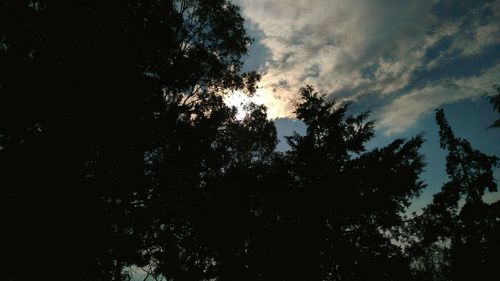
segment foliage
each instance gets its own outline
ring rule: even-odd
[[[499,202],[488,204],[483,201],[483,195],[487,192],[497,191],[497,185],[493,175],[493,168],[497,166],[499,159],[494,156],[489,156],[473,148],[467,140],[456,137],[444,116],[444,111],[441,109],[436,111],[436,119],[440,129],[439,133],[441,147],[448,151],[446,170],[449,180],[435,196],[433,202],[425,209],[423,214],[416,222],[416,233],[420,239],[415,247],[418,251],[423,252],[431,248],[436,248],[434,255],[444,255],[442,264],[430,264],[431,267],[441,266],[440,272],[427,269],[429,274],[440,274],[445,280],[468,280],[473,279],[490,280],[494,275],[496,263],[499,257],[498,239],[500,223]]]
[[[499,114],[500,112],[500,85],[495,84],[493,87],[497,92],[498,93],[490,98],[490,102],[492,103],[494,110],[496,110]],[[500,127],[500,119],[498,119],[494,121],[494,123],[490,126],[493,127]]]
[[[407,220],[405,215],[412,200],[426,187],[419,177],[425,164],[419,151],[423,138],[397,139],[384,147],[368,150],[366,144],[374,135],[374,121],[368,121],[369,113],[350,114],[349,105],[316,93],[310,85],[300,89],[300,98],[295,105],[295,116],[307,125],[306,135],[288,135],[289,151],[276,152],[277,131],[262,105],[249,104],[244,119],[236,119],[236,110],[223,103],[223,96],[237,90],[253,95],[260,76],[255,72],[243,73],[241,59],[250,44],[238,8],[225,0],[56,1],[40,0],[7,0],[0,3],[0,164],[3,205],[4,236],[5,279],[123,280],[140,278],[151,280],[428,280],[472,278],[471,274],[491,273],[498,254],[499,203],[487,204],[481,200],[485,192],[497,190],[491,170],[499,160],[473,149],[467,141],[455,137],[441,110],[437,114],[442,147],[449,151],[447,169],[450,179],[421,216]]]
[[[149,226],[148,210],[162,207],[145,205],[153,193],[159,196],[175,195],[179,188],[194,190],[193,182],[200,178],[200,169],[206,165],[206,173],[227,164],[228,159],[250,157],[258,145],[258,153],[268,150],[265,141],[274,142],[274,127],[258,113],[264,110],[259,108],[244,122],[236,121],[233,110],[222,104],[222,94],[238,89],[253,93],[258,76],[254,73],[241,73],[241,58],[250,43],[237,7],[223,0],[199,1],[176,0],[172,1],[83,1],[7,0],[0,3],[0,164],[5,202],[3,213],[11,231],[6,239],[10,242],[5,252],[9,259],[7,279],[20,279],[19,272],[30,274],[21,278],[39,279],[41,273],[56,267],[60,277],[78,280],[117,280],[121,278],[123,267],[143,260],[144,232]],[[266,129],[267,138],[251,145],[241,137]],[[230,153],[231,145],[240,150],[237,156]],[[167,176],[171,177],[160,193],[158,185],[167,181]]]
[[[291,177],[288,189],[293,190],[295,202],[288,204],[293,210],[288,211],[296,215],[289,219],[296,241],[304,236],[307,241],[318,241],[313,248],[307,248],[292,255],[294,260],[300,260],[300,264],[310,264],[310,268],[296,266],[303,279],[311,275],[318,262],[309,258],[312,250],[320,253],[319,263],[320,267],[319,275],[314,275],[314,279],[327,280],[366,280],[376,278],[387,280],[405,280],[408,267],[400,249],[394,242],[397,236],[397,229],[402,223],[402,214],[409,203],[409,199],[417,194],[424,186],[417,178],[423,167],[422,156],[417,152],[423,139],[419,136],[407,141],[399,139],[385,147],[367,151],[363,145],[373,136],[373,121],[366,122],[367,113],[354,116],[347,114],[348,105],[339,103],[334,100],[326,101],[310,87],[306,87],[301,90],[302,101],[297,105],[296,114],[307,126],[307,132],[305,136],[295,135],[288,138],[291,150],[285,154],[289,164],[287,168]]]

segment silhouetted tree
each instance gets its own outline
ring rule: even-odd
[[[229,135],[240,137],[235,128],[246,127],[241,131],[273,130],[272,125],[262,125],[262,119],[257,112],[244,124],[234,121],[234,113],[222,103],[222,93],[238,89],[253,92],[258,77],[255,73],[241,74],[240,58],[246,51],[250,40],[246,35],[238,8],[224,0],[198,1],[83,1],[7,0],[0,3],[0,165],[5,202],[2,212],[9,227],[4,254],[8,259],[6,279],[35,279],[45,272],[54,272],[49,279],[100,280],[119,280],[125,265],[138,263],[144,257],[144,229],[149,228],[147,210],[161,209],[163,205],[146,207],[145,202],[155,192],[155,196],[170,195],[173,202],[176,188],[196,188],[190,183],[200,179],[201,165],[226,165],[227,154],[219,155],[208,164],[203,162],[206,147],[215,146],[209,153],[227,144],[240,145],[238,158],[251,157],[253,150],[264,151],[265,147],[224,139],[224,126],[234,127]],[[153,160],[160,162],[161,171],[151,164]],[[158,191],[158,184],[164,184],[162,192]]]
[[[446,170],[449,180],[435,196],[433,202],[424,209],[424,213],[416,220],[416,233],[418,239],[415,247],[420,254],[431,251],[429,255],[423,255],[423,259],[438,255],[440,259],[434,260],[426,266],[422,264],[423,260],[419,259],[417,263],[421,271],[427,272],[427,280],[438,280],[433,276],[440,275],[439,279],[450,280],[469,280],[473,279],[488,280],[495,280],[495,265],[500,258],[499,244],[498,240],[500,227],[499,202],[488,204],[483,201],[483,196],[487,191],[492,192],[497,191],[497,185],[493,176],[493,168],[498,165],[498,158],[494,156],[489,156],[473,148],[467,140],[456,137],[446,119],[443,110],[437,110],[436,119],[439,126],[440,143],[442,148],[448,151]]]
[[[7,0],[0,3],[0,182],[3,194],[2,215],[6,228],[2,255],[6,260],[3,276],[8,280],[66,279],[75,280],[123,280],[139,277],[133,271],[143,272],[144,278],[175,280],[348,280],[469,279],[491,273],[498,258],[499,203],[487,204],[481,200],[485,190],[497,190],[491,171],[499,160],[472,149],[467,141],[455,137],[440,110],[437,115],[442,147],[449,151],[447,171],[451,179],[421,216],[406,221],[404,215],[412,199],[426,186],[418,179],[423,167],[423,156],[418,151],[423,141],[421,135],[408,140],[397,139],[385,147],[366,150],[365,145],[374,135],[374,122],[367,121],[368,113],[349,115],[348,104],[326,99],[309,86],[303,88],[294,114],[308,127],[305,135],[294,134],[286,138],[291,150],[276,153],[277,133],[263,106],[248,104],[243,120],[236,119],[236,110],[223,103],[224,95],[236,90],[254,94],[259,74],[241,72],[241,59],[250,44],[238,8],[225,0],[54,1],[44,0]]]
[[[307,125],[307,133],[303,136],[296,134],[287,138],[292,150],[278,157],[273,167],[274,179],[268,188],[264,214],[273,219],[268,227],[263,249],[265,261],[264,280],[352,280],[403,280],[408,276],[409,266],[399,246],[390,240],[398,237],[398,229],[402,223],[402,215],[411,197],[419,193],[424,186],[417,178],[423,167],[422,158],[418,151],[423,139],[418,136],[408,141],[396,140],[386,147],[367,151],[363,145],[373,136],[373,121],[366,122],[367,113],[355,116],[347,115],[348,105],[339,103],[334,100],[327,101],[309,86],[301,89],[301,100],[296,106],[296,116]]]
[[[500,112],[500,85],[495,84],[494,86],[493,84],[493,88],[496,90],[497,94],[490,98],[490,101],[493,105],[494,110],[496,110],[499,114]],[[493,127],[500,127],[500,119],[498,119],[490,126]]]
[[[153,183],[150,193],[144,201],[147,221],[144,237],[144,266],[152,266],[154,276],[166,276],[175,280],[206,280],[217,277],[222,280],[244,279],[246,269],[244,260],[246,248],[256,225],[254,212],[257,212],[254,191],[260,184],[260,178],[276,146],[276,132],[273,124],[267,120],[264,106],[253,106],[242,121],[235,120],[235,110],[230,110],[221,103],[221,111],[217,112],[214,106],[211,113],[220,115],[203,117],[193,123],[178,125],[175,147],[167,146],[159,149],[150,157]]]

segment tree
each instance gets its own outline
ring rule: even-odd
[[[219,126],[236,123],[233,112],[222,104],[222,93],[238,89],[252,93],[259,76],[254,73],[242,74],[240,57],[246,52],[250,39],[245,33],[243,22],[237,7],[223,0],[199,1],[80,1],[62,2],[41,0],[19,1],[6,0],[0,4],[0,153],[3,191],[8,202],[2,211],[11,230],[6,239],[9,246],[4,255],[9,257],[7,279],[35,279],[49,268],[57,268],[57,275],[49,278],[85,280],[119,280],[125,265],[134,264],[141,260],[144,247],[141,227],[148,221],[140,217],[145,214],[144,201],[155,189],[157,171],[150,170],[152,158],[174,161],[180,158],[170,157],[176,149],[181,149],[185,162],[196,153],[207,146],[195,147],[197,141],[212,141]],[[203,135],[205,139],[178,144],[190,133]],[[34,276],[20,276],[21,271]],[[159,155],[162,150],[168,151],[167,155]]]
[[[221,103],[221,111],[212,114],[228,113],[220,118],[213,116],[203,117],[194,123],[179,125],[176,134],[174,147],[165,147],[156,152],[150,157],[153,183],[150,192],[144,201],[145,208],[145,228],[140,236],[144,238],[143,249],[143,266],[150,265],[154,276],[165,276],[174,280],[206,280],[216,278],[223,280],[243,279],[248,276],[246,262],[247,243],[253,238],[253,233],[257,227],[255,189],[261,185],[260,175],[268,168],[267,159],[271,157],[276,145],[276,132],[273,124],[267,120],[264,106],[253,106],[243,121],[236,121],[234,110],[230,110]],[[134,222],[134,226],[142,225]]]
[[[265,280],[304,280],[308,279],[327,280],[371,280],[378,277],[387,280],[401,280],[407,276],[409,267],[399,246],[392,243],[390,239],[397,239],[399,227],[402,223],[402,214],[409,203],[409,199],[419,193],[424,186],[417,178],[423,167],[422,156],[417,152],[423,140],[418,136],[408,141],[396,140],[386,147],[367,151],[363,145],[373,136],[373,121],[366,122],[367,113],[353,116],[347,114],[348,105],[339,103],[334,100],[327,101],[310,87],[301,88],[301,99],[296,106],[296,116],[307,125],[307,133],[303,136],[297,134],[287,137],[291,150],[278,157],[273,167],[274,179],[269,186],[267,204],[264,208],[264,215],[273,219],[265,243],[267,250],[265,257],[266,263],[273,264],[264,271]]]
[[[349,105],[325,98],[308,85],[300,90],[301,98],[295,105],[297,118],[307,125],[307,134],[287,137],[291,150],[276,153],[277,134],[273,122],[268,119],[265,106],[249,104],[244,120],[236,119],[236,109],[225,106],[222,96],[237,89],[253,95],[259,74],[241,72],[241,57],[252,40],[246,35],[238,8],[225,0],[168,0],[86,1],[8,0],[0,3],[0,165],[2,190],[5,200],[1,211],[8,229],[4,239],[5,279],[126,280],[134,270],[143,270],[147,278],[175,280],[403,280],[418,276],[428,277],[425,270],[434,263],[420,265],[425,254],[443,262],[443,275],[456,280],[476,274],[491,272],[498,255],[499,203],[487,204],[480,199],[486,190],[497,190],[491,171],[499,160],[473,149],[467,141],[455,137],[442,112],[438,112],[442,147],[449,150],[447,169],[450,179],[422,216],[408,221],[403,218],[411,201],[426,185],[418,178],[425,164],[418,150],[423,141],[421,135],[408,140],[398,139],[384,147],[367,150],[365,144],[374,136],[374,122],[366,120],[370,114],[349,115]],[[402,243],[414,239],[412,251],[407,251]],[[460,198],[465,198],[465,205],[459,209]]]
[[[490,98],[490,101],[493,105],[494,110],[496,110],[499,114],[500,112],[500,85],[495,84],[493,87],[497,92],[497,94]],[[500,127],[500,119],[498,119],[490,126],[493,127]]]
[[[470,143],[466,140],[455,136],[445,117],[442,109],[436,111],[436,119],[439,126],[440,143],[442,148],[448,150],[446,169],[449,179],[443,186],[440,192],[435,195],[432,203],[424,209],[422,216],[418,218],[416,235],[420,235],[416,247],[420,249],[425,248],[437,247],[439,251],[443,253],[440,261],[442,265],[430,265],[441,268],[441,275],[448,280],[469,280],[473,279],[490,280],[495,274],[495,263],[499,258],[499,248],[498,239],[500,224],[499,202],[488,204],[483,201],[483,195],[487,192],[493,192],[497,190],[497,185],[493,176],[493,168],[498,165],[498,158],[494,156],[489,156],[471,147]]]

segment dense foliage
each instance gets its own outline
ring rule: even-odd
[[[494,110],[500,113],[500,85],[495,84],[493,87],[497,93],[490,98],[490,102],[492,103]],[[496,119],[491,126],[492,127],[500,127],[500,119]]]
[[[419,279],[434,280],[469,280],[473,279],[488,280],[495,280],[496,268],[500,255],[500,201],[489,204],[483,201],[483,195],[487,192],[497,192],[497,185],[493,175],[493,168],[497,166],[499,159],[494,156],[488,156],[473,148],[467,140],[456,137],[446,119],[443,110],[437,110],[436,119],[439,126],[440,146],[448,151],[446,170],[449,180],[442,187],[441,191],[435,194],[433,202],[425,208],[424,212],[414,223],[414,233],[419,239],[413,246]],[[433,261],[428,263],[425,259]]]
[[[487,204],[481,199],[485,192],[497,191],[492,172],[499,160],[473,149],[466,140],[455,137],[441,110],[437,112],[442,147],[449,151],[447,169],[450,179],[421,216],[406,219],[408,207],[426,185],[418,178],[425,165],[419,150],[423,140],[420,135],[408,140],[398,139],[384,147],[367,150],[365,144],[374,136],[374,124],[367,113],[350,115],[347,104],[328,99],[307,86],[301,89],[295,112],[297,118],[306,124],[308,132],[287,137],[290,149],[284,152],[276,151],[277,135],[274,123],[267,118],[265,106],[250,104],[243,119],[236,118],[236,110],[223,103],[223,96],[236,90],[254,94],[259,74],[241,72],[241,60],[250,43],[237,7],[225,0],[58,1],[40,0],[7,0],[0,3],[0,165],[2,196],[4,279],[9,280],[345,280],[464,280],[492,273],[499,257],[500,203]]]

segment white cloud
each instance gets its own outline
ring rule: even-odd
[[[494,22],[487,25],[477,27],[470,39],[462,43],[462,54],[467,56],[476,55],[480,53],[484,48],[494,44],[500,42],[500,22]]]
[[[270,49],[271,60],[265,68],[261,87],[275,90],[276,95],[286,102],[295,96],[301,86],[311,84],[323,92],[332,93],[345,89],[352,89],[362,86],[369,90],[378,90],[389,93],[400,89],[409,83],[410,72],[417,66],[413,50],[425,36],[426,31],[435,21],[429,12],[434,0],[408,1],[404,4],[381,0],[373,1],[307,0],[289,0],[279,1],[257,0],[241,0],[243,15],[262,31],[263,37],[259,43]],[[363,78],[360,69],[371,64],[380,64],[374,79]],[[275,110],[290,116],[289,106],[283,105],[288,110]],[[311,68],[317,68],[316,73],[311,73]],[[411,51],[412,57],[406,58]]]
[[[447,103],[475,97],[482,95],[491,88],[491,86],[496,82],[500,73],[500,63],[479,75],[460,79],[451,79],[441,80],[432,85],[429,85],[421,89],[414,90],[402,96],[395,99],[387,106],[381,109],[380,120],[378,124],[384,131],[386,135],[401,133],[416,123],[422,116]]]
[[[425,70],[429,71],[441,67],[458,53],[461,57],[478,55],[487,47],[500,42],[500,0],[484,4],[472,9],[467,9],[455,17],[441,18],[433,9],[438,0],[415,0],[401,1],[379,0],[238,0],[244,17],[259,31],[259,39],[256,43],[268,49],[268,61],[259,68],[263,75],[260,85],[263,94],[260,101],[267,105],[271,117],[293,117],[293,106],[289,103],[297,98],[299,87],[310,84],[323,93],[334,95],[341,94],[343,99],[353,100],[367,93],[378,93],[387,98],[395,97],[394,104],[413,101],[416,96],[427,96],[430,101],[414,101],[419,105],[412,108],[409,114],[398,114],[401,110],[394,106],[384,108],[384,126],[391,132],[400,132],[414,124],[416,118],[433,106],[481,94],[485,91],[467,92],[468,88],[457,80],[453,80],[456,86],[464,86],[462,95],[449,94],[450,83],[444,79],[421,90],[411,90],[412,82],[419,71]],[[450,46],[431,59],[426,58],[427,52],[443,38],[451,38]],[[481,15],[486,10],[491,11],[492,18],[484,23]],[[487,82],[484,86],[489,87],[491,83]],[[397,111],[390,114],[389,109]]]
[[[427,64],[427,69],[435,69],[452,58],[452,54],[457,53],[463,57],[468,57],[478,55],[486,48],[494,44],[500,43],[500,1],[495,1],[484,5],[470,11],[467,14],[460,17],[454,23],[446,22],[441,25],[440,35],[435,38],[442,38],[445,36],[451,37],[452,41],[451,45],[448,49],[443,51],[440,55]],[[492,12],[492,19],[485,23],[482,14],[487,10]]]

